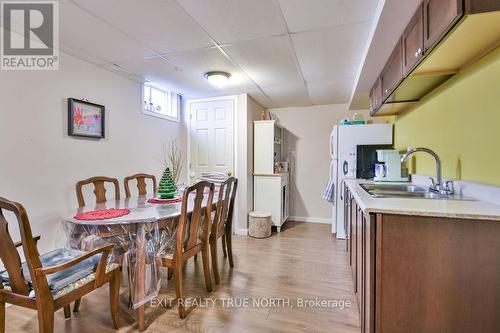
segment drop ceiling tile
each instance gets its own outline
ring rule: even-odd
[[[180,68],[185,72],[189,72],[192,76],[205,82],[208,82],[204,77],[204,73],[211,71],[224,71],[230,73],[231,75],[227,85],[222,89],[226,91],[233,91],[232,89],[237,89],[254,88],[254,86],[245,74],[240,71],[218,48],[214,47],[209,48],[170,53],[164,55],[169,61]]]
[[[60,51],[90,63],[93,64],[100,66],[100,65],[108,63],[109,60],[102,59],[94,56],[87,53],[88,50],[83,50],[66,44],[61,41],[59,41],[59,47]]]
[[[275,86],[281,84],[301,80],[298,65],[294,57],[294,51],[288,36],[278,36],[274,37],[264,38],[228,45],[223,48],[245,71],[252,79],[257,84],[261,87]]]
[[[275,106],[269,98],[261,92],[257,90],[253,91],[249,91],[248,94],[251,98],[252,98],[263,107],[266,108],[271,108],[275,107]]]
[[[290,32],[306,31],[311,30],[371,20],[375,12],[378,0],[316,0],[312,1],[296,0],[278,0]]]
[[[139,59],[143,58],[151,54],[151,50],[105,23],[72,3],[68,1],[60,1],[60,22],[59,37],[61,42],[65,45],[74,50],[80,50],[84,53],[93,57],[109,61]]]
[[[78,5],[83,7],[97,16],[116,27],[127,34],[140,41],[157,52],[162,53],[206,47],[212,45],[212,42],[203,30],[191,18],[175,0],[150,0],[146,1],[134,0],[78,0]]]
[[[336,104],[345,103],[349,102],[351,92],[353,88],[354,79],[347,79],[343,80],[324,82],[309,83],[307,84],[309,95],[313,103],[317,105],[328,104]]]
[[[151,81],[161,85],[171,91],[177,92],[186,95],[209,94],[212,88],[206,81],[192,76],[189,72],[187,73],[159,57],[154,58],[130,61],[122,62],[118,62],[115,64],[109,64],[106,68],[122,74],[141,77],[146,81]]]
[[[306,88],[303,83],[287,83],[289,84],[278,85],[280,86],[267,87],[263,89],[265,93],[269,96],[275,107],[302,106],[312,105],[308,97]]]
[[[289,31],[292,32],[304,31],[326,27],[337,25],[339,24],[339,18],[340,0],[317,0],[313,1],[293,0],[278,0],[286,21]]]
[[[123,71],[131,75],[137,75],[161,85],[168,89],[182,94],[189,98],[197,98],[246,93],[257,88],[247,78],[244,74],[239,71],[216,49],[203,49],[192,51],[185,51],[173,54],[168,54],[168,59],[157,57],[135,61],[117,62],[120,67],[113,66],[111,69],[118,71]],[[222,70],[231,73],[232,75],[227,85],[221,88],[216,89],[204,78],[203,74],[211,70]]]
[[[292,34],[292,39],[303,74],[307,82],[330,81],[353,77],[355,76],[361,61],[362,53],[364,49],[369,30],[369,22],[364,22],[325,29]]]
[[[286,33],[286,28],[281,18],[281,14],[278,7],[274,1],[266,0],[213,0],[209,1],[191,0],[177,0],[181,5],[218,43],[227,43],[253,39]]]
[[[348,24],[367,21],[372,20],[375,14],[378,3],[381,0],[341,0],[339,6],[340,7],[339,14],[339,24]]]

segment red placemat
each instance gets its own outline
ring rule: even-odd
[[[130,209],[120,209],[110,208],[112,209],[98,210],[92,211],[78,214],[73,217],[77,220],[101,220],[115,218],[120,217],[126,215],[130,213]]]
[[[160,199],[152,198],[148,200],[148,203],[159,204],[167,204],[178,203],[182,201],[182,198],[178,197],[180,198],[170,199]]]

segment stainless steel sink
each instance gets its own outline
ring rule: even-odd
[[[426,192],[430,191],[427,188],[414,185],[410,184],[376,184],[372,183],[374,184],[362,184],[361,186],[367,191],[388,191],[409,192]]]
[[[474,199],[462,196],[457,194],[449,195],[431,191],[427,188],[409,184],[375,184],[372,183],[368,184],[362,184],[360,185],[370,196],[378,198],[412,198],[425,199],[448,200],[462,200],[473,201]]]

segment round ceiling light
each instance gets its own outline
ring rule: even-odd
[[[227,84],[228,81],[231,76],[229,73],[221,71],[211,71],[209,72],[208,72],[204,75],[207,80],[216,88],[220,88]]]

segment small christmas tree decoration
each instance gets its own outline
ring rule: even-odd
[[[172,175],[169,167],[167,167],[164,172],[159,183],[158,189],[158,193],[159,199],[172,199],[174,198],[177,191],[177,189],[172,178]]]

